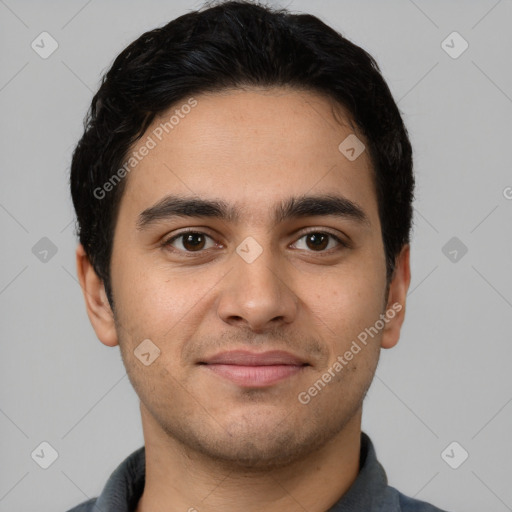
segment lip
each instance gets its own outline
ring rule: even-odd
[[[217,364],[230,365],[253,366],[288,365],[302,366],[308,363],[291,353],[284,351],[276,350],[257,353],[245,350],[233,350],[219,353],[201,362],[204,364]]]
[[[199,363],[206,369],[211,371],[217,375],[243,387],[264,387],[272,385],[298,374],[309,364],[297,356],[286,351],[270,351],[258,353],[241,350],[236,350],[219,353]]]

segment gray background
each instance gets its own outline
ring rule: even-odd
[[[512,158],[510,154],[512,106],[512,1],[410,1],[295,1],[279,4],[318,15],[376,58],[404,116],[414,148],[417,184],[412,252],[412,281],[401,340],[396,348],[384,352],[364,408],[363,429],[372,437],[391,484],[405,493],[455,511],[512,511],[512,397],[510,320],[512,311]],[[82,132],[82,121],[100,77],[118,53],[138,35],[202,4],[198,2],[44,1],[0,0],[0,66],[1,152],[0,224],[2,232],[0,296],[2,351],[0,405],[1,456],[0,473],[0,511],[63,511],[91,496],[97,496],[113,469],[143,442],[137,398],[124,371],[118,348],[110,349],[99,343],[89,323],[75,274],[73,212],[67,184],[71,152]],[[455,440],[470,454],[458,469],[451,469],[440,454]],[[42,31],[49,32],[60,47],[44,60],[30,46]],[[42,469],[30,455],[45,440],[60,454],[48,469]],[[441,44],[455,30],[470,44],[458,58],[451,58]],[[43,255],[41,245],[34,247],[43,236],[51,240],[58,252]],[[460,460],[461,448],[448,452],[452,463]],[[454,52],[461,48],[460,41],[447,39]],[[452,237],[459,239],[443,250]],[[462,257],[462,243],[469,251]]]

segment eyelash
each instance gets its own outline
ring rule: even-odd
[[[210,249],[204,249],[197,251],[185,251],[173,248],[172,243],[182,237],[189,234],[196,234],[208,237],[213,240],[213,237],[204,232],[191,229],[189,230],[183,231],[163,241],[161,246],[167,250],[185,255],[187,257],[197,257],[203,254]],[[337,236],[327,231],[323,231],[318,229],[311,229],[300,236],[297,241],[310,234],[324,234],[334,239],[342,247],[332,248],[326,251],[306,251],[309,252],[314,253],[319,256],[326,256],[332,254],[334,248],[334,252],[343,249],[350,248],[350,244],[344,241]]]

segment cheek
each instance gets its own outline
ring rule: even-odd
[[[318,326],[324,334],[325,340],[331,340],[331,350],[338,354],[344,352],[357,337],[369,327],[375,324],[383,310],[385,285],[385,267],[377,261],[368,261],[375,258],[374,254],[369,260],[362,257],[353,258],[347,265],[340,267],[338,272],[332,272],[327,276],[318,281],[312,289],[311,281],[302,283],[302,297],[309,310],[313,321],[316,317]]]
[[[312,286],[311,281],[305,281],[302,286],[302,296],[312,309],[330,317],[334,319],[343,320],[347,314],[349,318],[365,317],[380,313],[384,298],[385,284],[384,268],[381,269],[379,265],[374,265],[367,264],[354,258],[354,262],[340,267],[338,271],[330,271]]]
[[[177,270],[161,265],[145,265],[126,259],[115,274],[115,287],[117,316],[121,324],[128,327],[128,331],[133,333],[133,343],[140,339],[149,338],[158,346],[167,350],[171,348],[167,342],[174,339],[173,348],[177,347],[179,340],[186,339],[198,325],[198,316],[209,301],[208,292],[222,276],[217,272],[181,269]]]

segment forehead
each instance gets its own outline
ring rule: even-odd
[[[182,100],[156,118],[126,157],[137,153],[137,163],[127,175],[128,181],[122,198],[120,214],[137,214],[169,195],[185,195],[206,198],[221,198],[231,204],[236,204],[244,215],[255,220],[270,221],[269,206],[291,196],[338,193],[363,206],[369,217],[375,219],[377,212],[370,157],[365,149],[356,159],[347,157],[345,140],[356,143],[361,148],[365,142],[342,107],[317,94],[295,90],[274,88],[270,89],[232,90],[217,93],[202,94]]]

